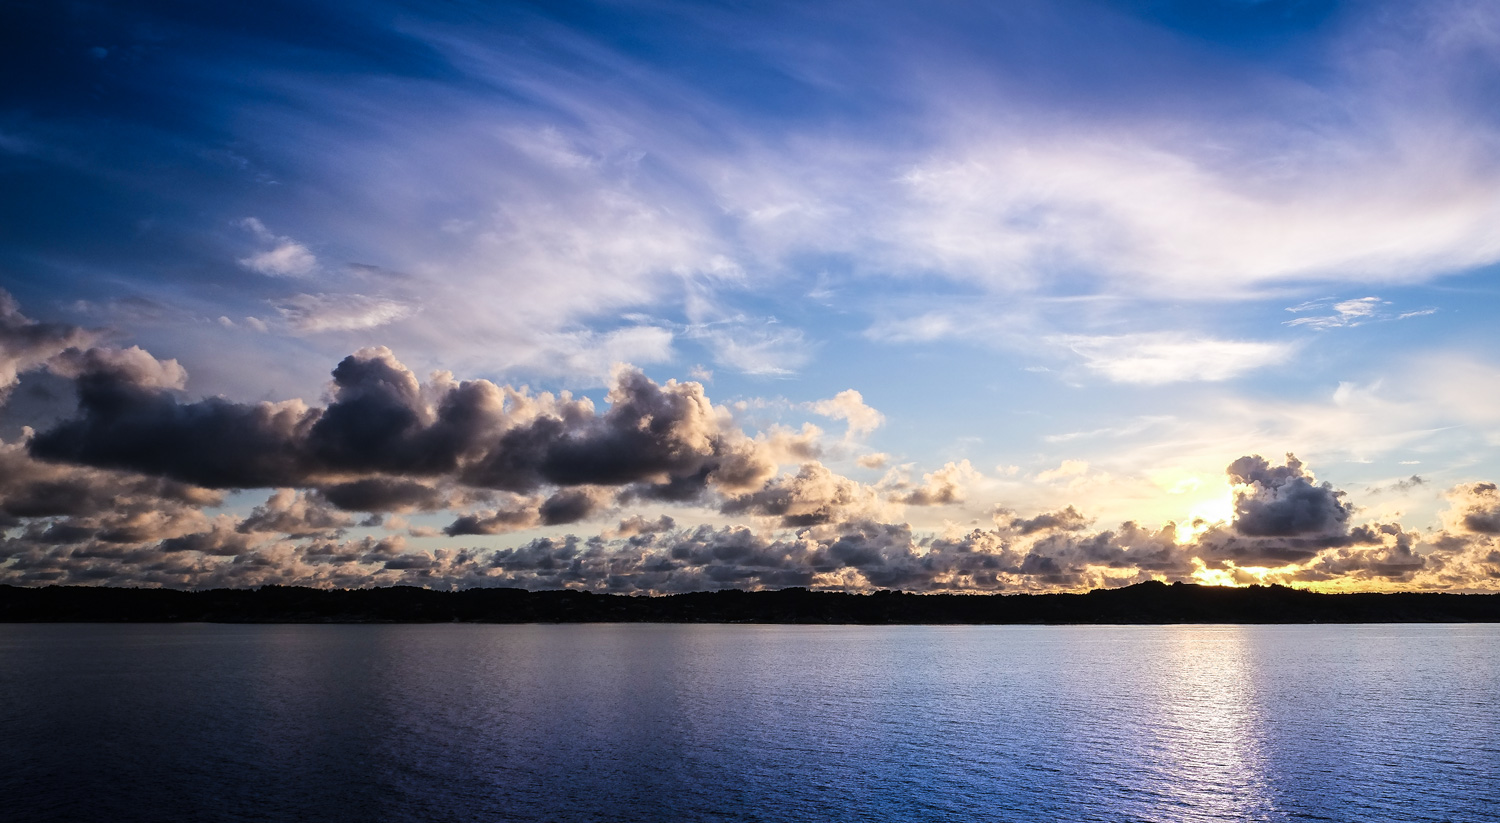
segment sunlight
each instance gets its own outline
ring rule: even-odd
[[[1222,492],[1213,496],[1200,499],[1189,509],[1187,517],[1176,525],[1175,541],[1180,545],[1190,544],[1197,540],[1213,526],[1228,522],[1233,518],[1234,506],[1232,492],[1221,486]]]
[[[1232,568],[1222,569],[1209,569],[1202,559],[1194,557],[1191,561],[1196,568],[1191,577],[1200,584],[1213,586],[1236,587],[1240,585],[1235,579]]]

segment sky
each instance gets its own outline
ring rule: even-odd
[[[1277,583],[1327,590],[1500,590],[1500,6],[1471,1],[1105,0],[987,3],[527,3],[270,1],[225,8],[193,2],[20,2],[0,13],[0,583],[208,587],[265,585],[577,588],[637,594],[736,588],[1009,592],[1077,591],[1155,579],[1233,585]]]

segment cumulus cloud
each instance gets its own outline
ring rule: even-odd
[[[1362,542],[1373,545],[1335,548],[1321,554],[1310,564],[1290,575],[1296,580],[1314,582],[1334,581],[1347,582],[1374,580],[1409,582],[1429,566],[1428,558],[1416,553],[1415,545],[1419,537],[1405,532],[1397,525],[1381,525],[1362,534]]]
[[[1273,466],[1261,456],[1242,457],[1228,467],[1227,472],[1236,489],[1234,498],[1235,530],[1243,535],[1262,537],[1291,537],[1309,535],[1346,534],[1352,507],[1343,501],[1344,493],[1335,489],[1328,483],[1317,484],[1311,475],[1303,471],[1303,463],[1288,453],[1285,466]]]
[[[922,483],[914,486],[904,481],[899,481],[891,485],[894,500],[907,505],[918,506],[940,506],[964,502],[967,487],[982,479],[982,475],[966,459],[958,462],[950,462],[937,471],[924,474]]]
[[[354,523],[348,515],[320,504],[320,502],[291,489],[279,489],[262,505],[255,507],[249,516],[238,524],[237,531],[244,534],[277,533],[292,538],[301,538],[339,535]]]
[[[676,521],[668,515],[662,515],[653,520],[648,519],[641,515],[634,515],[620,521],[617,528],[603,533],[607,537],[631,538],[641,535],[653,535],[658,533],[670,531],[676,528]]]
[[[65,377],[78,378],[84,375],[108,375],[117,380],[147,389],[185,389],[188,376],[185,369],[175,360],[159,360],[136,345],[126,349],[92,348],[81,350],[74,348],[63,351],[47,362],[48,370]]]
[[[757,491],[729,499],[720,507],[724,514],[750,514],[775,518],[785,527],[804,527],[878,516],[885,509],[875,489],[839,475],[817,463],[805,463],[796,474],[784,474]]]
[[[1288,538],[1245,535],[1228,529],[1182,544],[1170,524],[1154,529],[1131,522],[1098,532],[1075,506],[1025,517],[998,511],[994,528],[925,537],[904,524],[866,518],[839,481],[806,467],[771,484],[780,493],[739,502],[768,517],[794,517],[795,534],[734,525],[681,527],[671,518],[633,516],[593,537],[542,537],[499,549],[450,548],[413,550],[397,537],[339,540],[337,536],[294,539],[260,532],[254,525],[268,514],[295,512],[301,498],[279,492],[244,521],[153,522],[139,516],[118,521],[111,530],[90,529],[65,518],[0,542],[0,578],[23,582],[81,582],[127,578],[150,585],[205,586],[285,583],[330,586],[409,584],[451,587],[507,585],[538,589],[566,587],[632,593],[799,586],[851,590],[901,588],[912,591],[1049,591],[1120,585],[1150,579],[1187,580],[1201,579],[1353,586],[1439,588],[1500,586],[1500,555],[1490,534],[1446,533],[1426,537],[1389,523],[1348,528],[1339,540],[1299,556],[1275,554],[1295,547]],[[450,537],[498,535],[539,520],[543,497],[516,497],[501,508],[459,518],[447,531]],[[1237,477],[1264,488],[1244,490],[1268,499],[1311,478],[1293,459],[1281,467],[1250,455],[1232,464]],[[1472,489],[1460,488],[1453,495],[1460,513]],[[1247,554],[1245,545],[1264,544],[1260,554]],[[1270,505],[1290,505],[1284,493]],[[1278,569],[1258,568],[1275,559]]]
[[[1085,461],[1068,459],[1062,461],[1057,468],[1045,470],[1037,473],[1035,479],[1040,482],[1048,483],[1063,480],[1075,480],[1086,475],[1089,469],[1089,464]]]
[[[20,373],[42,366],[67,351],[76,351],[95,342],[99,335],[74,326],[36,322],[23,315],[18,304],[9,293],[0,289],[0,400],[4,399],[10,388],[14,386]]]
[[[5,443],[0,440],[0,527],[17,525],[23,519],[65,517],[95,517],[118,511],[140,510],[152,507],[179,509],[218,506],[223,497],[218,493],[167,479],[48,463],[32,459],[25,443]]]
[[[422,482],[388,477],[368,477],[357,480],[320,487],[317,494],[337,508],[348,511],[379,512],[394,512],[433,511],[470,502],[464,495],[451,493]]]
[[[1500,494],[1495,483],[1484,482],[1460,486],[1448,494],[1452,507],[1450,519],[1457,530],[1481,535],[1500,535]]]
[[[1053,512],[1044,512],[1029,518],[1010,517],[1008,512],[1000,513],[1006,516],[1005,521],[1009,528],[1022,535],[1027,535],[1047,530],[1068,531],[1079,531],[1087,527],[1092,521],[1071,505],[1064,509]],[[997,522],[1001,522],[1001,518],[997,515]]]
[[[875,409],[865,404],[861,393],[853,389],[848,389],[837,394],[832,398],[816,401],[808,406],[816,413],[833,419],[847,421],[849,437],[867,435],[884,424],[884,415]]]
[[[460,516],[444,529],[444,534],[450,537],[466,535],[496,535],[533,528],[540,523],[540,516],[537,510],[540,501],[532,500],[518,500],[513,507],[494,509]]]
[[[1229,463],[1234,512],[1227,522],[1201,525],[1185,540],[1171,523],[1153,527],[1131,522],[1100,530],[1082,506],[1067,505],[1028,515],[998,510],[991,528],[923,535],[901,520],[907,507],[957,505],[984,478],[964,459],[909,479],[915,468],[903,466],[875,485],[853,481],[818,462],[820,430],[812,425],[748,434],[694,382],[655,382],[630,366],[616,369],[601,408],[584,396],[542,393],[436,372],[424,383],[385,348],[361,349],[335,366],[326,405],[181,399],[187,374],[173,361],[160,361],[140,349],[57,347],[85,339],[66,331],[36,335],[47,342],[24,362],[75,382],[78,415],[22,442],[0,444],[0,579],[24,583],[109,581],[172,586],[259,585],[266,583],[568,586],[633,593],[798,585],[851,590],[896,586],[917,591],[1045,591],[1164,579],[1451,588],[1500,587],[1500,496],[1492,483],[1469,483],[1451,490],[1446,530],[1430,535],[1383,523],[1355,524],[1346,493],[1318,480],[1290,453],[1281,466],[1251,454]],[[442,531],[389,524],[449,545],[411,547],[396,535],[346,539],[354,527],[382,528],[378,518],[358,522],[348,512],[439,512],[460,510]],[[747,521],[685,527],[665,513],[651,519],[621,508],[648,502]],[[243,515],[206,514],[230,488],[269,488],[269,498]],[[1091,471],[1084,461],[1067,461],[1035,478],[1067,489]],[[875,423],[859,396],[845,393],[829,401],[855,428]],[[586,534],[527,538],[520,544],[495,549],[496,537],[535,529],[577,527]],[[468,537],[490,547],[452,546]]]

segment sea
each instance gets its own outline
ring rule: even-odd
[[[1136,626],[414,625],[0,624],[0,821],[1500,821],[1500,625]]]

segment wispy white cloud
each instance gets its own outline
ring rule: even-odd
[[[410,316],[416,311],[416,307],[400,301],[381,297],[358,294],[297,294],[274,302],[274,306],[292,329],[299,333],[311,333],[352,331],[380,327]]]
[[[308,247],[290,237],[273,234],[258,218],[250,217],[241,221],[241,225],[250,231],[265,248],[239,260],[240,264],[260,274],[279,277],[303,277],[314,273],[318,267],[318,260]]]
[[[1246,341],[1222,340],[1176,333],[1143,333],[1117,336],[1095,336],[1073,335],[1054,338],[1051,342],[1066,347],[1083,358],[1086,367],[1112,381],[1123,383],[1156,384],[1189,381],[1224,381],[1253,370],[1284,362],[1296,351],[1292,344]]]
[[[745,374],[767,376],[786,376],[794,373],[808,362],[811,356],[811,343],[800,329],[782,327],[770,321],[758,324],[738,323],[691,329],[687,336],[697,339],[707,345],[719,365]]]
[[[1391,302],[1373,296],[1339,301],[1314,301],[1287,308],[1287,311],[1297,313],[1328,310],[1333,313],[1303,316],[1283,323],[1289,326],[1301,326],[1319,330],[1357,326],[1372,322],[1407,319],[1436,313],[1437,308],[1427,308],[1403,312],[1395,312],[1387,308]]]

